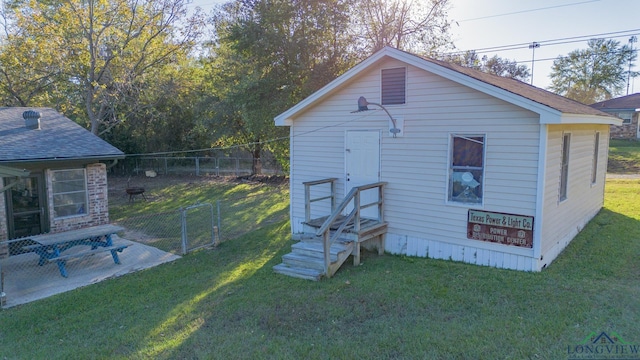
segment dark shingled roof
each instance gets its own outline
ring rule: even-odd
[[[124,153],[76,123],[50,108],[0,107],[0,162],[17,162],[84,159],[109,159],[124,158]],[[22,112],[33,110],[41,113],[39,130],[26,128]]]
[[[596,109],[600,109],[604,111],[611,110],[628,110],[635,111],[635,109],[640,108],[640,93],[635,93],[637,94],[633,94],[612,99],[592,104],[590,106]]]
[[[460,73],[528,99],[564,113],[587,115],[606,116],[610,117],[611,115],[603,112],[581,103],[556,94],[546,90],[538,88],[518,80],[486,73],[478,70],[446,62],[428,58],[423,59],[438,65]]]

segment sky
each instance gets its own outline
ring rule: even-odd
[[[451,4],[449,18],[454,21],[451,31],[453,43],[459,51],[475,50],[481,55],[498,56],[527,65],[531,71],[533,58],[533,85],[546,89],[550,84],[549,76],[553,60],[559,56],[565,56],[573,50],[587,48],[587,39],[592,38],[612,38],[626,45],[633,34],[640,40],[640,0],[450,0]],[[198,6],[208,12],[217,4],[225,2],[221,0],[193,0],[192,6]],[[640,92],[640,76],[630,82],[629,93]],[[640,59],[632,69],[636,71],[640,70]],[[540,45],[534,49],[528,47],[535,42]],[[640,48],[640,41],[634,44],[634,48]]]

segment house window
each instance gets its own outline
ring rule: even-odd
[[[473,203],[477,204],[482,203],[483,195],[484,162],[485,140],[485,135],[471,135],[455,134],[451,137],[450,160],[448,200],[453,202],[468,203]]]
[[[569,173],[569,160],[570,138],[570,134],[563,134],[562,147],[561,170],[560,179],[559,200],[562,201],[567,199],[568,171]]]
[[[58,218],[70,216],[87,214],[87,194],[86,175],[84,169],[74,169],[70,170],[58,170],[52,172],[53,203],[54,211],[54,217]]]
[[[383,69],[381,76],[382,81],[381,100],[382,105],[387,105],[406,104],[406,68],[404,67],[399,68]]]
[[[597,169],[598,165],[599,149],[599,144],[600,132],[595,132],[594,141],[594,150],[592,164],[592,169],[591,184],[595,184],[597,180]]]
[[[617,113],[616,116],[622,119],[623,119],[623,124],[631,124],[632,122],[633,113],[631,112],[620,112],[622,113]]]

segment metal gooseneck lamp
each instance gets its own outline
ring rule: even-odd
[[[396,121],[391,115],[388,111],[383,105],[376,103],[368,102],[364,96],[361,96],[358,100],[358,110],[351,113],[355,113],[360,112],[371,110],[369,108],[368,110],[368,105],[374,105],[379,107],[386,112],[392,122],[393,126],[394,127],[390,129],[390,131],[393,135],[395,138],[397,134],[401,132],[401,131],[397,126]]]

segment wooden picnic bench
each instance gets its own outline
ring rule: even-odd
[[[117,253],[122,251],[133,243],[130,242],[114,243],[112,237],[115,233],[125,230],[122,227],[108,224],[57,233],[51,233],[33,236],[28,238],[37,243],[23,247],[26,250],[32,251],[40,256],[38,264],[41,266],[48,262],[56,262],[61,275],[66,278],[68,276],[65,265],[67,260],[72,258],[89,256],[104,251],[110,251],[115,263],[120,265],[120,261]],[[62,252],[71,248],[80,245],[90,246],[90,249],[83,251],[62,255]]]

